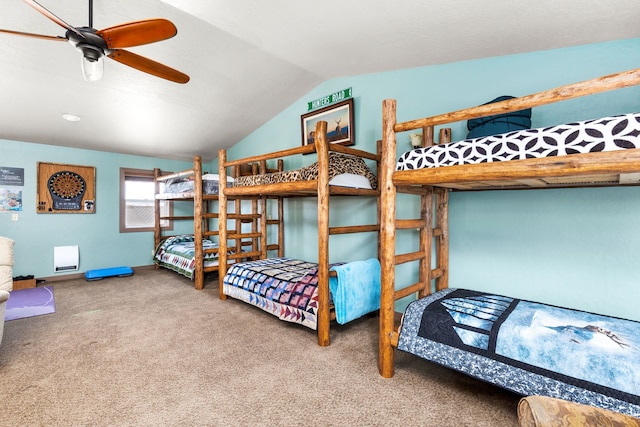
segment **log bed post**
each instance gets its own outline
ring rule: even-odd
[[[223,279],[226,273],[227,265],[227,229],[226,225],[227,221],[227,199],[224,193],[227,184],[226,165],[226,150],[222,149],[219,152],[218,163],[219,161],[219,203],[218,224],[219,234],[218,257],[219,299],[226,301],[227,297],[224,293],[223,286]]]
[[[442,290],[448,287],[449,255],[448,211],[449,191],[445,188],[438,188],[435,190],[436,196],[436,225],[438,233],[436,235],[437,240],[436,251],[436,264],[439,271],[439,275],[436,279],[435,286],[436,291]],[[432,254],[429,250],[428,254]]]
[[[194,181],[194,228],[195,250],[195,288],[199,290],[204,289],[204,261],[203,238],[203,202],[202,164],[200,156],[194,156],[194,166],[193,175]]]
[[[434,191],[433,187],[428,187],[423,194],[420,194],[420,216],[424,221],[424,226],[419,227],[419,249],[422,253],[427,255],[420,259],[419,264],[418,281],[424,285],[418,292],[419,298],[429,295],[431,291],[432,265],[432,258],[430,255],[433,249],[434,229],[434,215],[433,211],[434,199]]]
[[[161,240],[161,227],[160,210],[161,200],[154,196],[154,250],[156,249]],[[159,168],[154,168],[154,195],[159,194],[160,188],[159,177],[161,176],[161,172]],[[156,264],[156,269],[160,267]]]
[[[329,257],[328,253],[329,249],[329,183],[328,172],[329,156],[328,143],[326,136],[327,122],[323,121],[319,121],[316,126],[316,136],[315,145],[318,159],[317,202],[318,246],[318,312],[317,325],[318,345],[327,347],[330,343],[330,322],[329,285]]]
[[[383,124],[382,128],[383,146],[379,174],[381,217],[380,225],[381,229],[380,235],[381,247],[380,255],[381,271],[381,292],[379,336],[379,356],[378,365],[380,374],[386,378],[392,378],[394,371],[394,349],[391,343],[391,335],[394,329],[395,245],[396,189],[392,181],[392,175],[395,168],[396,142],[394,127],[396,120],[396,100],[383,100]]]
[[[277,203],[277,242],[278,247],[277,250],[277,257],[284,257],[284,201],[282,196],[276,197]],[[278,159],[277,163],[277,167],[278,171],[284,171],[284,162],[282,159]]]
[[[260,206],[258,210],[260,213],[259,217],[260,221],[259,230],[260,234],[259,243],[256,238],[254,241],[256,246],[254,250],[260,251],[260,259],[266,259],[268,256],[268,240],[267,242],[268,234],[268,201],[267,197],[263,195],[259,198],[259,202]]]

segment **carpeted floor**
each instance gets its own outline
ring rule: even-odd
[[[519,396],[403,353],[398,353],[395,377],[384,380],[377,372],[377,317],[370,316],[333,329],[331,347],[317,347],[314,331],[282,321],[236,300],[219,301],[216,283],[209,280],[204,291],[194,291],[191,281],[167,270],[144,270],[131,277],[89,282],[82,279],[50,283],[55,289],[56,313],[6,322],[3,341],[0,345],[0,394],[3,399],[0,426],[264,426],[285,425],[352,426],[517,426],[516,407]]]

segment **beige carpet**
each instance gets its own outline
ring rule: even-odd
[[[377,317],[371,316],[333,330],[331,347],[317,347],[314,331],[284,322],[236,300],[219,301],[216,282],[209,279],[205,291],[196,291],[189,280],[167,270],[144,270],[128,278],[114,278],[91,282],[80,279],[53,283],[57,313],[7,322],[0,350],[0,426],[272,426],[276,425],[353,426],[517,426],[516,408],[518,396],[412,356],[398,353],[395,378],[383,379],[377,372]]]

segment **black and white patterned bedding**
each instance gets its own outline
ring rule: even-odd
[[[446,289],[409,304],[403,318],[398,345],[399,349],[523,395],[540,395],[554,397],[608,409],[640,417],[640,322],[616,318],[496,295],[460,289]]]
[[[524,130],[415,149],[404,153],[399,159],[395,168],[399,171],[467,164],[473,164],[569,155],[573,154],[631,149],[640,148],[640,113],[627,114],[565,124],[556,126]]]

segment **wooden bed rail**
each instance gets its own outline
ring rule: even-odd
[[[429,127],[482,117],[516,111],[553,103],[560,101],[632,86],[640,85],[640,68],[566,85],[525,96],[489,104],[469,108],[430,117],[397,123],[393,127],[394,132],[403,132],[425,127]]]
[[[189,170],[187,170],[179,172],[166,175],[158,175],[156,178],[157,181],[165,181],[171,179],[189,176],[192,176],[194,173],[193,169]]]
[[[262,161],[274,159],[280,159],[296,155],[316,153],[316,149],[315,145],[308,145],[299,147],[263,154],[253,156],[235,160],[225,160],[224,165],[226,167],[230,167],[242,164]],[[337,144],[329,144],[328,149],[330,151],[343,153],[377,161],[380,161],[380,155],[357,149]]]

